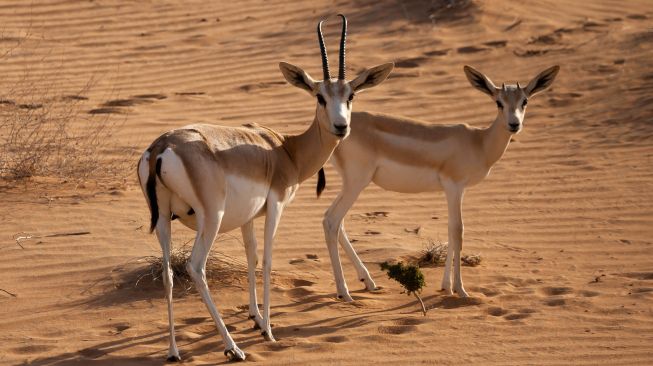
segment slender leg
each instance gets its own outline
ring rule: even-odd
[[[163,279],[165,290],[165,295],[168,307],[169,329],[169,348],[167,356],[167,361],[172,362],[176,362],[181,360],[178,349],[176,344],[174,322],[173,301],[173,274],[170,266],[171,236],[171,232],[170,193],[165,189],[157,189],[158,202],[159,206],[159,215],[156,228],[156,234],[162,249],[163,259]]]
[[[199,228],[190,258],[187,264],[187,271],[193,279],[202,299],[209,311],[225,344],[225,355],[234,360],[244,360],[246,356],[243,351],[238,348],[228,331],[214,303],[211,298],[206,280],[206,275],[205,268],[207,259],[216,236],[225,211],[208,210],[201,215],[196,211]]]
[[[339,234],[339,242],[353,264],[357,271],[359,280],[365,283],[366,289],[370,291],[377,289],[377,287],[369,272],[358,256],[347,236],[344,225],[344,218],[341,224]]]
[[[445,265],[442,283],[441,288],[445,293],[449,295],[453,294],[452,288],[451,277],[451,270],[453,259],[453,245],[450,240],[447,246],[447,255],[445,261]]]
[[[253,219],[251,221],[242,226],[241,230],[246,250],[248,269],[249,297],[249,317],[255,321],[255,329],[262,329],[263,321],[259,311],[257,302],[256,277],[256,268],[258,264],[257,249],[257,243],[255,235]]]
[[[323,221],[326,242],[329,253],[335,279],[337,290],[337,297],[348,302],[354,301],[349,293],[342,269],[341,262],[337,246],[344,217],[356,200],[360,193],[369,182],[369,180],[358,180],[358,184],[351,184],[346,179],[343,183],[343,189],[326,212]],[[356,265],[357,263],[364,267],[348,240],[340,241],[352,261]],[[351,258],[353,254],[356,258]],[[361,273],[359,270],[359,277]]]
[[[464,288],[461,274],[460,261],[464,230],[462,216],[462,201],[464,193],[464,186],[453,184],[444,185],[447,198],[449,219],[448,226],[449,245],[448,258],[453,250],[453,276],[454,274],[453,285],[454,289],[460,297],[467,297],[468,295]]]
[[[270,310],[270,297],[271,279],[272,257],[273,242],[283,209],[283,205],[273,193],[268,196],[267,203],[267,208],[264,232],[264,252],[263,267],[264,289],[263,329],[262,334],[267,341],[275,341],[271,331]]]

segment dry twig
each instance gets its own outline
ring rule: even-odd
[[[24,241],[32,239],[37,239],[51,237],[77,236],[82,235],[86,235],[90,234],[90,231],[79,231],[77,232],[73,232],[57,233],[45,235],[33,235],[26,233],[19,233],[14,235],[14,239],[19,246],[24,249],[20,241]]]
[[[13,293],[6,290],[0,288],[0,291],[2,291],[8,294],[13,297],[17,297],[17,295]]]

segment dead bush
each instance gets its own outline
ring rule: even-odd
[[[117,119],[114,114],[93,115],[86,112],[85,103],[88,99],[87,95],[94,84],[94,80],[89,80],[74,93],[65,93],[61,90],[70,90],[69,86],[64,87],[63,81],[58,78],[54,69],[51,74],[31,75],[27,69],[18,78],[14,78],[10,85],[0,84],[0,180],[8,182],[21,182],[33,177],[59,178],[71,182],[121,180],[127,175],[133,162],[133,149],[127,146],[121,146],[112,136],[124,123],[124,117]],[[6,52],[0,52],[0,62],[4,58],[11,57],[10,53],[21,47],[18,43],[14,48]]]

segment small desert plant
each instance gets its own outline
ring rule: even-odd
[[[387,262],[381,263],[381,269],[388,272],[388,277],[400,283],[404,288],[407,295],[413,294],[420,303],[424,316],[426,316],[426,308],[419,294],[425,285],[425,277],[417,265],[405,265],[401,262],[394,264],[390,264]]]
[[[470,254],[472,255],[463,255],[461,258],[462,263],[465,265],[473,267],[480,265],[482,258],[480,255],[474,254]]]
[[[431,239],[428,239],[428,241],[418,260],[421,265],[430,265],[439,266],[444,265],[446,258],[448,247],[448,243],[437,243]],[[474,267],[480,265],[482,258],[479,254],[466,254],[461,256],[461,261],[463,265]]]
[[[433,239],[428,239],[426,246],[421,255],[419,259],[420,264],[428,264],[437,266],[444,265],[447,253],[447,243],[436,243]]]

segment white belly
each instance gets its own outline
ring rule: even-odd
[[[404,193],[416,193],[430,191],[438,191],[442,190],[439,174],[435,169],[401,164],[389,159],[381,159],[378,163],[377,168],[373,177],[372,181],[379,186],[386,190]]]
[[[225,211],[219,230],[220,234],[240,227],[258,215],[265,206],[268,190],[267,185],[256,182],[237,176],[229,176],[227,180]],[[181,223],[194,230],[197,230],[196,218],[195,214],[188,215],[191,206],[185,202],[177,195],[173,195],[171,202],[172,211],[178,218]]]
[[[261,182],[257,182],[237,175],[232,175],[227,177],[226,181],[227,185],[226,194],[225,211],[219,232],[226,232],[242,226],[258,215],[264,207],[269,193],[269,185]]]

